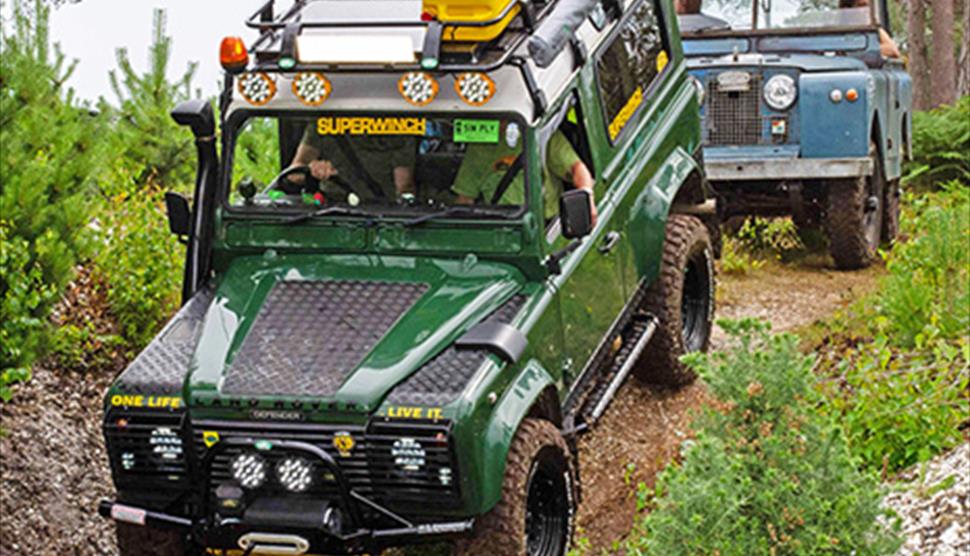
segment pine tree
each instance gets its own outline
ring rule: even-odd
[[[0,32],[0,175],[0,295],[2,302],[0,321],[0,369],[4,374],[0,384],[0,397],[10,396],[5,385],[14,378],[25,378],[32,360],[46,348],[47,317],[60,292],[72,276],[74,264],[88,251],[90,244],[90,205],[95,192],[95,179],[102,161],[98,118],[75,101],[72,91],[64,86],[74,67],[49,39],[49,9],[40,1],[17,0],[12,6],[13,18]]]
[[[194,178],[194,150],[191,136],[175,124],[170,115],[171,110],[180,102],[189,98],[192,92],[190,87],[198,64],[190,63],[184,73],[174,82],[168,81],[167,72],[171,56],[171,38],[165,35],[165,11],[159,9],[154,12],[153,40],[149,50],[149,70],[140,75],[132,65],[126,49],[116,50],[118,70],[109,72],[110,84],[119,104],[115,109],[102,99],[100,108],[117,122],[116,151],[131,171],[136,187],[144,186],[150,182],[164,188],[184,189],[192,185]]]

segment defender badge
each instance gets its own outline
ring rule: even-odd
[[[349,432],[342,431],[334,434],[333,441],[333,445],[337,450],[341,457],[349,457],[351,452],[355,446],[355,441]]]
[[[210,448],[219,442],[220,436],[218,432],[214,431],[203,431],[203,441],[206,448]]]

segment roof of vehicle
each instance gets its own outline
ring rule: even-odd
[[[595,50],[617,23],[615,19],[598,28],[586,15],[610,1],[615,1],[623,13],[639,0],[550,0],[539,4],[524,0],[489,0],[506,2],[490,19],[442,20],[425,12],[415,13],[419,0],[297,0],[289,10],[275,16],[274,0],[270,0],[246,22],[261,34],[248,50],[252,55],[245,74],[236,78],[227,114],[239,109],[356,111],[404,113],[409,112],[432,113],[476,110],[518,113],[531,122],[559,97],[585,61],[582,56]],[[568,46],[552,54],[546,64],[540,64],[530,55],[529,40],[549,17],[560,15],[568,10],[579,24]],[[418,107],[404,98],[400,89],[401,78],[416,72],[434,78],[437,92],[431,101]],[[464,101],[456,85],[459,75],[482,74],[493,82],[493,94],[487,102],[477,106]],[[325,100],[310,106],[297,93],[293,80],[308,73],[323,77],[329,88]],[[241,80],[257,74],[273,82],[271,99],[253,104],[242,92]],[[450,40],[465,32],[480,33],[483,28],[496,35],[491,40],[473,41]],[[444,1],[432,5],[443,11]],[[424,0],[425,11],[432,0]]]

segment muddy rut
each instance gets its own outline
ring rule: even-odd
[[[32,382],[18,390],[13,403],[3,405],[0,445],[0,551],[3,556],[99,556],[115,554],[112,526],[93,512],[98,500],[112,493],[100,431],[100,400],[112,377],[73,374],[38,367]],[[689,429],[690,412],[704,403],[707,395],[701,383],[674,391],[648,388],[630,379],[595,429],[581,439],[580,450],[583,496],[577,521],[581,534],[589,539],[595,551],[612,552],[612,544],[627,535],[636,517],[636,485],[641,482],[652,486],[657,473],[674,457]],[[722,277],[718,295],[718,318],[748,316],[771,318],[777,331],[808,324],[851,302],[873,286],[880,269],[851,273],[833,272],[821,263],[802,262],[796,265],[772,264],[744,278]],[[715,346],[724,345],[723,333],[715,332]]]

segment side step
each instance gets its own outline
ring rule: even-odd
[[[581,432],[593,426],[605,412],[657,329],[658,321],[655,316],[635,314],[624,328],[621,338],[622,344],[601,377],[586,396],[579,414],[581,421],[576,432]]]

